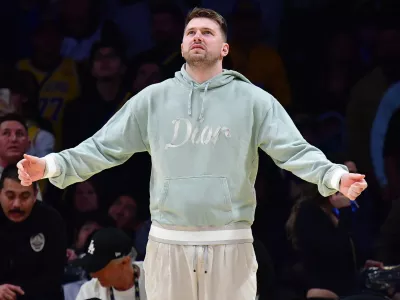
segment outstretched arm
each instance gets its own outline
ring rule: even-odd
[[[340,190],[340,182],[342,175],[347,174],[348,170],[346,166],[334,164],[328,160],[324,154],[318,149],[310,144],[304,139],[287,113],[278,101],[272,98],[272,105],[267,111],[259,130],[258,139],[259,146],[271,157],[277,166],[291,172],[295,175],[304,180],[311,183],[317,184],[319,192],[324,196],[329,196]]]
[[[142,118],[142,125],[138,121],[137,116],[140,112],[141,116],[147,115],[145,104],[137,98],[139,94],[127,102],[98,132],[75,147],[58,153],[53,153],[48,155],[41,159],[27,157],[18,164],[20,177],[23,184],[28,184],[36,180],[43,178],[49,178],[51,183],[60,188],[64,188],[74,183],[84,181],[96,174],[104,170],[121,164],[128,160],[134,153],[148,150],[147,136],[146,123]],[[39,172],[33,172],[38,170],[38,166],[40,166]]]

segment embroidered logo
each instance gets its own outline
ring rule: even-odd
[[[216,144],[218,141],[221,134],[225,135],[225,137],[230,138],[231,136],[230,129],[226,127],[219,126],[213,129],[211,126],[205,126],[202,130],[198,127],[193,127],[192,123],[187,119],[182,118],[171,121],[174,126],[174,131],[172,141],[165,146],[165,149],[173,148],[177,148],[182,146],[189,142],[193,144],[199,144],[206,145],[210,143]],[[180,132],[181,127],[184,135]]]
[[[43,233],[40,233],[36,235],[31,237],[30,240],[30,244],[33,251],[38,252],[42,251],[44,247],[45,243],[45,237]]]
[[[93,255],[95,250],[94,243],[94,242],[95,241],[91,240],[90,244],[87,251],[88,251],[89,254]]]

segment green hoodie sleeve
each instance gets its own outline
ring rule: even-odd
[[[272,99],[272,105],[267,111],[259,130],[258,139],[259,147],[271,157],[277,166],[292,173],[305,181],[318,185],[319,192],[325,197],[332,195],[338,191],[341,176],[348,171],[347,167],[331,163],[320,150],[310,144],[304,139],[287,113],[278,101]]]
[[[147,115],[141,106],[144,101],[139,101],[140,93],[128,101],[98,132],[75,147],[56,153],[49,154],[45,157],[46,165],[45,178],[49,178],[51,183],[60,188],[64,188],[74,183],[84,181],[96,174],[106,169],[122,164],[130,158],[134,153],[148,151],[146,140],[147,130],[141,128],[137,119],[137,114],[140,112],[141,117]],[[146,124],[146,122],[141,122],[141,124]]]

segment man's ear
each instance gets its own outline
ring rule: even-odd
[[[222,57],[226,57],[228,55],[229,51],[229,45],[228,43],[224,43],[222,48],[221,53]]]

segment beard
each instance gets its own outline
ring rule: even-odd
[[[183,56],[187,64],[194,67],[201,67],[210,66],[216,64],[219,59],[219,55],[212,55],[208,52],[207,51],[203,51],[200,53],[194,53],[197,51],[190,50],[183,53]]]

